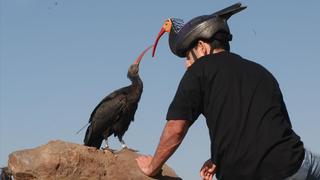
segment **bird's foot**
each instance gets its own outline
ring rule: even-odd
[[[108,151],[112,153],[113,153],[117,151],[108,147],[105,147],[101,149],[104,151]]]
[[[121,149],[123,150],[129,150],[135,152],[140,152],[137,150],[133,149],[126,146]]]

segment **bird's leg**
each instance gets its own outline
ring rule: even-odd
[[[105,145],[103,149],[109,149],[108,140],[109,139],[105,139]]]
[[[108,139],[104,139],[104,143],[105,143],[104,147],[101,148],[104,150],[110,150],[108,143]]]
[[[108,139],[105,139],[105,145],[102,149],[107,151],[111,151],[109,152],[113,153],[116,151],[114,150],[109,148],[108,141]]]
[[[123,140],[122,138],[120,141],[122,148],[128,148],[124,141]]]

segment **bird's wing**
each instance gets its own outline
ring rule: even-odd
[[[121,116],[123,110],[127,100],[125,95],[121,93],[112,93],[101,101],[95,109],[91,115],[90,120],[89,119],[90,124],[87,129],[84,140],[85,145],[89,146],[93,146],[99,148],[101,145],[103,138],[103,132],[111,128],[115,121],[118,121]]]
[[[132,103],[134,104],[127,105],[125,106],[121,115],[117,121],[114,121],[113,127],[111,127],[115,130],[114,133],[115,136],[118,136],[119,139],[122,139],[123,136],[128,129],[131,122],[132,121],[134,121],[134,116],[138,106],[138,103]]]
[[[128,114],[130,120],[133,121],[134,121],[134,116],[136,111],[138,107],[138,102],[133,104],[131,105],[133,106],[131,106],[129,111],[127,112],[131,112]]]
[[[113,105],[117,107],[114,108],[118,109],[119,107],[117,106],[123,106],[124,101],[119,101],[119,99],[123,99],[126,94],[124,92],[129,88],[127,87],[123,87],[113,92],[104,98],[95,108],[91,114],[89,121],[89,123],[91,122],[98,109],[99,109],[101,105],[108,103]]]

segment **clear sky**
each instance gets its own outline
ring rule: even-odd
[[[168,1],[80,0],[0,0],[0,53],[1,65],[0,114],[0,166],[6,166],[9,153],[18,150],[35,147],[57,139],[82,144],[85,131],[77,135],[76,131],[86,124],[92,111],[102,98],[111,92],[130,83],[126,76],[128,67],[144,48],[152,44],[165,19],[169,17],[178,17],[187,21],[196,16],[208,14],[239,1],[217,1],[211,0],[189,1]],[[319,0],[300,1],[278,0],[261,1],[245,0],[241,2],[249,7],[230,19],[229,24],[234,37],[231,46],[232,51],[261,64],[274,74],[280,84],[294,129],[301,137],[307,147],[316,152],[320,153],[320,112],[320,59],[318,54],[320,50],[320,23]],[[124,138],[128,145],[142,153],[153,154],[164,126],[167,109],[175,93],[178,84],[184,72],[184,61],[174,56],[169,49],[166,35],[159,42],[156,58],[151,58],[150,51],[144,58],[140,67],[140,74],[144,82],[144,91],[135,118]],[[210,144],[204,118],[200,117],[190,130],[181,146],[168,162],[183,179],[198,179],[198,173],[203,161],[209,158]],[[111,147],[119,149],[120,145],[116,139],[110,137]]]

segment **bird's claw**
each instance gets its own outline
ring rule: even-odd
[[[138,152],[140,151],[130,148],[129,148],[126,146],[121,149],[123,150],[129,150],[134,152]]]
[[[108,147],[105,147],[101,149],[104,151],[108,151],[112,153],[113,153],[117,151]]]

